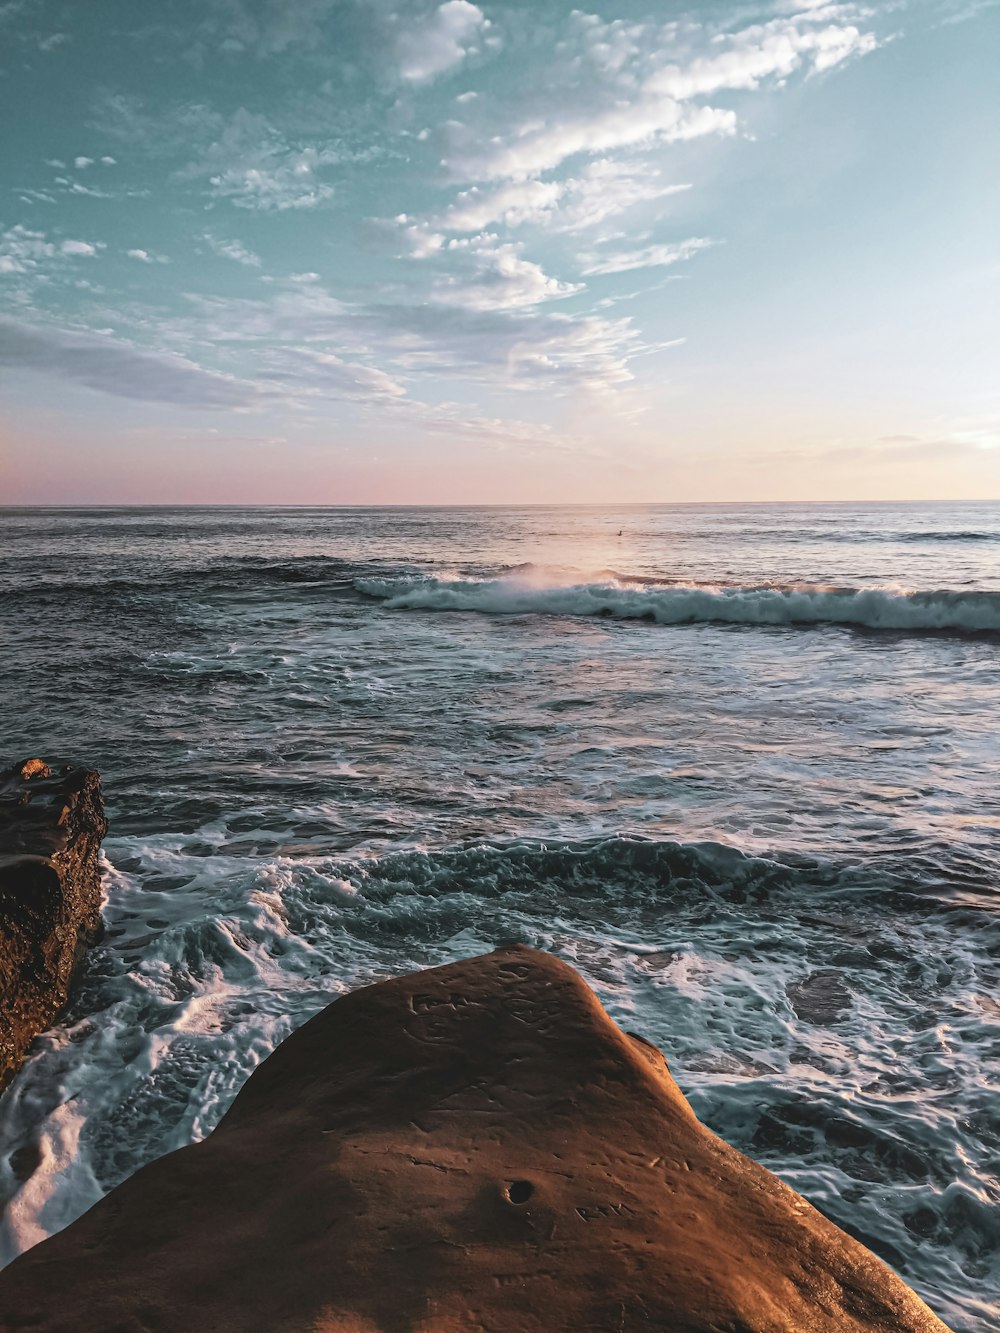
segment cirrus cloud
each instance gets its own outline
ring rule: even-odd
[[[270,394],[257,386],[207,369],[180,355],[141,349],[111,336],[31,324],[0,316],[0,365],[54,377],[118,397],[203,409],[246,409]]]

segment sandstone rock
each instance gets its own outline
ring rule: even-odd
[[[97,853],[107,829],[97,772],[81,768],[67,767],[54,774],[41,759],[30,759],[0,774],[0,1090],[17,1068],[34,1038],[55,1020],[67,1002],[73,973],[86,948],[99,936],[101,895]]]
[[[653,1329],[695,1333],[940,1333],[946,1328],[888,1268],[765,1170],[701,1127],[655,1048],[618,1030],[578,974],[554,958],[518,947],[351,992],[295,1033],[255,1072],[212,1136],[144,1168],[65,1231],[28,1252],[0,1276],[0,1322],[4,1329],[75,1333],[302,1330],[312,1333],[546,1333]]]

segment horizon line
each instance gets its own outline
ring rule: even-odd
[[[294,510],[439,509],[443,510],[474,509],[578,508],[583,509],[705,507],[720,506],[809,506],[813,507],[858,506],[932,506],[1000,503],[1000,496],[947,499],[773,499],[578,501],[427,502],[371,501],[312,503],[308,502],[164,501],[117,501],[0,503],[0,512],[48,510],[111,510],[134,509],[165,510],[175,509]]]

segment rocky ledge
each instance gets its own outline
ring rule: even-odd
[[[679,1333],[939,1333],[946,1328],[887,1267],[782,1183],[699,1125],[657,1049],[617,1028],[578,974],[554,958],[519,946],[346,994],[294,1034],[255,1072],[213,1134],[144,1168],[69,1228],[23,1255],[0,1278],[4,1330],[160,1333],[194,1329],[328,1333],[544,1333],[659,1329]]]
[[[32,759],[0,773],[0,1090],[17,1069],[33,1039],[52,1024],[67,1003],[73,974],[86,949],[99,936],[101,895],[98,853],[107,828],[98,773],[83,768],[65,767],[54,774],[42,760]]]

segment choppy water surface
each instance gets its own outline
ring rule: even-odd
[[[79,759],[102,769],[108,805],[106,941],[91,954],[78,1000],[0,1100],[0,1254],[6,1259],[68,1222],[144,1161],[209,1132],[255,1064],[298,1024],[349,987],[522,939],[575,962],[619,1021],[659,1043],[704,1122],[772,1169],[888,1260],[959,1333],[993,1330],[1000,1277],[1000,927],[1000,504],[934,506],[724,506],[422,510],[0,510],[3,755]]]

